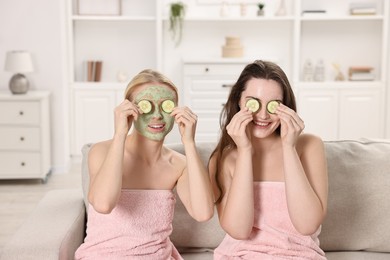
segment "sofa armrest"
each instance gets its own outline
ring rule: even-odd
[[[63,190],[53,190],[48,192],[42,199],[23,225],[17,231],[9,242],[5,246],[2,252],[1,259],[74,259],[74,252],[84,240],[85,232],[85,208],[81,189],[65,189]]]

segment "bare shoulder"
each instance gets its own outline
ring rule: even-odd
[[[101,166],[108,152],[109,147],[112,141],[113,140],[106,140],[108,141],[104,141],[93,144],[91,148],[90,149],[88,156],[88,164],[90,171],[89,171],[92,175],[96,173],[97,171]]]
[[[164,154],[165,159],[167,159],[178,171],[182,172],[186,166],[186,159],[185,155],[177,151],[164,146],[163,154]]]
[[[322,140],[319,136],[314,135],[305,133],[306,134],[301,134],[298,140],[297,145],[297,150],[299,154],[305,154],[314,152],[316,153],[320,152],[322,153],[324,149],[324,144]]]
[[[234,170],[236,161],[238,156],[237,149],[231,149],[224,151],[222,154],[220,165],[221,165],[221,170],[222,174],[221,177],[230,179],[232,177]]]
[[[106,140],[108,141],[104,141],[93,144],[90,149],[89,154],[89,158],[93,158],[99,156],[106,155],[110,145],[112,142],[112,140]]]

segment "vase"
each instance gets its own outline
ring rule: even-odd
[[[286,4],[285,0],[281,0],[279,6],[279,7],[276,12],[275,15],[278,16],[282,16],[286,15],[287,11],[286,8]]]

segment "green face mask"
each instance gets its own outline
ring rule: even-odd
[[[161,106],[163,101],[167,100],[171,100],[176,101],[175,92],[167,87],[161,86],[150,86],[145,89],[141,91],[136,95],[134,100],[136,104],[142,100],[147,100],[151,103],[152,107],[150,112],[139,115],[138,120],[134,124],[135,128],[139,133],[147,138],[152,140],[159,141],[163,140],[168,133],[172,130],[174,123],[174,118],[170,116],[170,114],[163,111]]]

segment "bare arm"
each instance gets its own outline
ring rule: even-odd
[[[110,213],[117,203],[121,193],[122,183],[123,165],[125,141],[133,118],[137,118],[139,111],[130,101],[126,100],[115,109],[115,134],[111,142],[100,143],[93,146],[90,152],[89,162],[90,180],[90,186],[88,196],[89,201],[96,211],[103,213]]]
[[[300,233],[307,235],[313,234],[319,227],[323,221],[326,214],[328,186],[327,171],[324,150],[322,141],[312,136],[304,138],[303,142],[305,142],[300,159],[297,152],[293,147],[283,147],[284,163],[286,187],[286,192],[288,208],[291,219],[294,226]]]
[[[306,235],[313,234],[318,228],[326,215],[328,182],[326,162],[323,144],[319,138],[308,135],[300,135],[304,128],[304,124],[297,114],[286,106],[280,105],[276,111],[281,120],[281,134],[283,149],[283,159],[285,179],[287,202],[290,217],[294,226],[298,232]]]
[[[237,146],[237,150],[232,152],[222,159],[221,175],[222,183],[226,191],[222,200],[217,206],[220,222],[223,229],[232,237],[238,239],[244,239],[248,238],[252,230],[254,219],[254,204],[253,181],[252,150],[252,146],[246,132],[246,127],[253,117],[251,112],[245,109],[237,113],[227,127],[228,133],[233,139]]]
[[[205,221],[211,218],[214,212],[213,195],[207,170],[198,153],[196,147],[194,140],[196,126],[197,116],[192,113],[192,111],[187,108],[175,108],[171,115],[175,117],[176,122],[179,126],[179,130],[181,134],[186,156],[186,167],[178,181],[177,186],[178,194],[190,215],[198,221]]]

